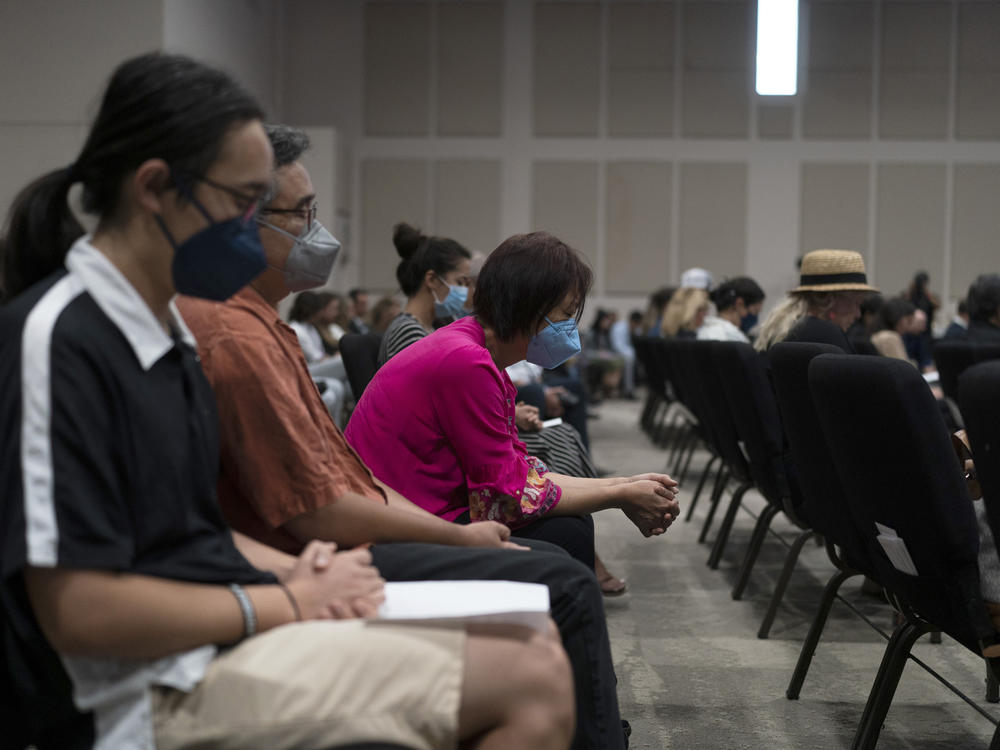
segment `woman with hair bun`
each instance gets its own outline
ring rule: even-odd
[[[470,282],[471,254],[464,246],[452,239],[425,235],[407,223],[401,222],[394,227],[393,242],[401,260],[396,269],[396,277],[407,300],[402,312],[391,322],[383,335],[378,357],[379,366],[416,341],[432,332],[435,319],[461,318],[468,313],[465,307]]]

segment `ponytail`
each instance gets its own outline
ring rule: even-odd
[[[85,233],[68,206],[67,197],[74,175],[72,168],[63,168],[51,172],[37,179],[21,190],[12,204],[0,249],[0,301],[6,302],[37,282],[63,267],[67,252],[75,240]]]

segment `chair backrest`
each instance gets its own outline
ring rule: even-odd
[[[378,369],[378,354],[381,341],[381,335],[372,333],[364,334],[345,334],[339,341],[339,346],[353,394],[355,399],[360,399],[362,394]]]
[[[995,540],[1000,540],[1000,397],[1000,361],[990,361],[974,365],[961,375],[958,388],[959,396],[958,401],[972,449],[976,469],[990,526]]]
[[[718,452],[733,476],[741,482],[752,481],[751,475],[746,456],[740,446],[739,436],[726,398],[722,375],[718,370],[712,351],[713,341],[679,340],[677,342],[678,360],[693,365],[691,372],[692,386],[698,389],[705,418],[709,421]]]
[[[785,462],[784,437],[778,409],[762,357],[748,343],[721,341],[711,342],[712,356],[720,373],[724,392],[737,433],[749,459],[749,468],[757,490],[772,504],[784,510],[802,503],[797,483],[791,482]]]
[[[813,359],[809,366],[809,383],[817,414],[846,493],[849,508],[864,537],[880,583],[921,616],[975,651],[995,636],[981,598],[978,566],[979,530],[959,463],[937,404],[921,374],[909,362],[888,358],[824,354]],[[892,563],[880,541],[878,524],[893,530],[908,552],[917,573],[907,572]]]
[[[841,354],[842,350],[830,344],[781,342],[771,347],[767,353],[771,377],[789,450],[803,497],[804,514],[813,528],[841,549],[841,557],[851,567],[874,578],[874,568],[869,558],[866,543],[854,522],[846,502],[845,493],[817,414],[808,383],[808,367],[813,358],[822,354]]]
[[[964,340],[943,340],[935,344],[933,351],[933,358],[939,374],[939,380],[942,390],[947,397],[957,401],[958,395],[958,376],[976,361],[975,344]]]
[[[695,365],[690,352],[691,340],[672,337],[660,340],[654,352],[664,365],[669,367],[673,386],[679,400],[698,420],[697,433],[713,453],[719,454],[718,444],[704,399],[704,389],[698,378]]]
[[[645,371],[648,389],[661,398],[667,399],[666,378],[661,368],[653,355],[653,349],[655,340],[644,336],[636,336],[632,339],[637,358]]]

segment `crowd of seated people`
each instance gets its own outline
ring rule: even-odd
[[[585,364],[599,362],[590,391],[634,396],[635,337],[664,336],[748,342],[763,352],[779,341],[818,341],[855,351],[847,332],[872,292],[860,253],[816,250],[802,259],[800,282],[758,327],[764,291],[748,276],[714,282],[704,268],[685,271],[679,288],[654,292],[646,315],[597,312],[586,351],[578,330],[593,274],[577,251],[545,231],[510,236],[479,265],[460,243],[399,224],[394,233],[404,305],[388,295],[369,309],[367,292],[353,288],[347,301],[320,288],[331,282],[340,245],[316,217],[317,193],[302,159],[309,139],[301,129],[265,124],[258,103],[226,74],[182,56],[150,53],[125,62],[114,71],[81,151],[72,164],[37,178],[15,198],[0,245],[0,498],[4,551],[0,598],[4,691],[22,717],[12,736],[23,747],[347,747],[382,742],[410,748],[626,748],[628,731],[620,715],[601,595],[625,590],[595,556],[592,513],[619,508],[646,538],[664,535],[679,513],[677,482],[663,473],[596,477],[563,472],[528,449],[560,459],[540,422],[556,414],[573,423],[569,448],[587,461]],[[546,586],[551,606],[548,628],[374,625],[388,582],[458,579],[529,582]],[[904,297],[884,300],[867,335],[881,355],[909,359],[923,369],[937,301],[920,273]],[[342,433],[329,394],[347,386],[338,342],[346,333],[381,333],[380,367]],[[947,335],[982,342],[1000,342],[1000,274],[978,276],[965,301],[969,319]],[[67,200],[75,185],[97,229],[86,233]],[[984,573],[984,595],[996,602],[996,576]],[[294,293],[288,324],[277,307]],[[526,403],[534,385],[541,401]]]
[[[511,543],[509,526],[480,516],[475,524],[455,524],[419,507],[423,487],[409,498],[388,483],[394,479],[353,450],[333,422],[309,373],[298,334],[278,317],[277,306],[291,292],[321,286],[332,272],[337,248],[315,217],[315,190],[300,157],[308,143],[303,132],[264,124],[258,104],[227,75],[184,57],[153,53],[125,62],[114,72],[83,148],[74,163],[37,179],[17,197],[4,232],[0,352],[4,553],[1,614],[5,716],[13,743],[51,747],[349,747],[376,742],[411,748],[484,747],[625,748],[600,592],[593,572],[550,544],[526,538]],[[383,601],[385,581],[457,578],[523,581],[548,586],[552,620],[548,630],[514,626],[420,627],[369,623]],[[522,467],[521,491],[538,486],[546,506],[576,509],[623,505],[647,535],[662,533],[677,514],[674,482],[661,474],[556,490],[543,468],[513,453],[510,464],[494,463],[512,488]],[[517,324],[514,341],[490,332],[505,361],[555,323],[564,334],[584,301],[580,294]],[[83,185],[83,209],[96,218],[96,231],[87,235],[67,205],[72,185]],[[463,419],[464,384],[454,383],[455,404],[438,413]],[[365,326],[361,293],[354,295],[354,328]]]

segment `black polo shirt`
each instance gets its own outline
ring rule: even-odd
[[[147,663],[57,657],[42,636],[25,595],[22,574],[24,566],[111,570],[184,581],[221,584],[274,582],[273,577],[252,567],[236,548],[217,505],[218,427],[212,392],[199,366],[194,340],[175,311],[169,335],[123,275],[83,237],[69,252],[66,269],[33,287],[0,310],[0,512],[4,679],[25,716],[48,730],[69,725],[80,746],[140,746],[140,737],[152,739],[148,718],[148,686],[154,683],[189,689],[200,680],[215,651],[209,647]],[[96,721],[114,703],[115,719]],[[66,703],[70,684],[75,691],[76,709]],[[121,710],[132,699],[134,711]]]

